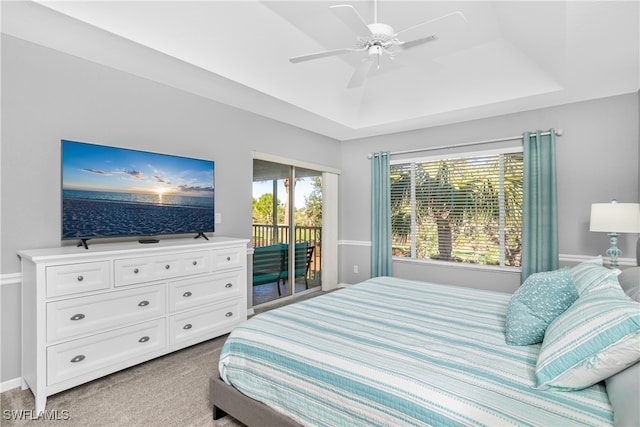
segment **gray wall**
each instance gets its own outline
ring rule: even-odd
[[[519,135],[528,130],[562,128],[565,134],[557,139],[557,163],[559,218],[559,250],[562,258],[603,254],[609,245],[606,234],[589,232],[590,205],[595,202],[607,202],[614,198],[621,202],[639,202],[639,95],[630,94],[443,126],[396,134],[345,142],[342,146],[343,164],[350,166],[342,170],[340,196],[341,282],[354,283],[368,277],[370,268],[370,223],[370,161],[366,155],[373,151],[397,151],[494,139]],[[452,268],[430,263],[410,263],[397,260],[394,264],[394,274],[402,277],[461,285],[469,285],[511,292],[519,286],[519,274],[482,271],[472,268]],[[623,258],[635,258],[635,243],[638,235],[620,235],[619,246],[623,252]],[[353,265],[358,265],[359,274],[354,273]]]
[[[222,223],[216,225],[216,234],[249,238],[251,234],[252,180],[252,151],[259,151],[329,166],[340,170],[340,147],[337,141],[211,101],[203,98],[11,37],[2,35],[2,61],[1,232],[0,277],[10,277],[21,270],[16,252],[20,249],[60,246],[60,138],[215,160],[216,172],[216,211],[222,214]],[[20,310],[20,284],[11,279],[0,286],[2,313],[0,383],[20,377]]]
[[[590,203],[608,201],[614,196],[620,201],[637,202],[640,191],[638,183],[640,102],[637,94],[627,95],[398,134],[341,143],[159,84],[7,36],[2,37],[2,144],[0,148],[0,234],[0,278],[10,278],[0,282],[0,383],[20,377],[19,280],[13,280],[20,270],[16,250],[60,245],[59,140],[63,138],[131,148],[212,159],[216,161],[216,205],[223,218],[215,234],[251,237],[251,152],[255,150],[343,169],[340,179],[339,282],[354,283],[369,277],[370,258],[370,172],[367,154],[375,150],[397,150],[466,142],[521,134],[525,130],[563,128],[566,134],[558,139],[558,168],[560,207],[560,253],[571,255],[595,255],[606,250],[606,235],[588,232]],[[395,262],[397,276],[510,291],[517,287],[519,276],[505,272],[481,273],[474,269],[455,269],[430,265]],[[625,257],[634,257],[635,236],[621,236],[620,243]],[[358,265],[359,273],[353,273],[353,265]]]

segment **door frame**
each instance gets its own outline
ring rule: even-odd
[[[321,290],[326,291],[337,289],[338,282],[338,199],[339,176],[342,170],[328,166],[267,153],[254,151],[251,158],[290,166],[297,167],[314,170],[322,173],[323,186],[322,191],[323,204],[322,209],[322,245],[323,253],[321,270],[322,274],[322,281]],[[294,209],[290,209],[290,224],[293,224],[292,219]],[[290,227],[290,233],[292,233],[294,227]]]

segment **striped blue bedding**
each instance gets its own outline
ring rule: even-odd
[[[541,391],[533,388],[535,383],[534,370],[540,345],[510,346],[505,343],[504,329],[506,308],[511,294],[382,277],[369,280],[332,293],[257,315],[238,327],[231,333],[222,350],[219,365],[221,379],[246,395],[262,402],[304,425],[317,426],[387,426],[410,425],[462,426],[477,425],[539,425],[543,426],[592,425],[612,425],[612,410],[603,384],[598,384],[578,392]]]

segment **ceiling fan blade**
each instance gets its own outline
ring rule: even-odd
[[[370,28],[360,15],[352,5],[335,5],[329,7],[336,15],[342,21],[359,36],[372,35]]]
[[[464,23],[468,22],[466,17],[463,13],[459,11],[455,11],[433,19],[419,23],[401,30],[396,33],[396,37],[404,37],[416,40],[424,38],[423,32],[427,30],[432,33],[434,32],[433,29],[428,28],[428,24],[432,24],[438,21],[447,19],[459,23]],[[426,26],[427,27],[424,29],[420,27]]]
[[[349,88],[356,88],[362,86],[374,62],[374,58],[370,57],[361,62],[356,69],[349,82],[347,86]]]
[[[296,63],[325,57],[341,55],[353,52],[357,52],[362,49],[346,48],[332,50],[303,55],[289,58],[289,62]]]
[[[435,35],[431,35],[426,37],[425,37],[405,42],[402,42],[398,44],[398,46],[405,50],[411,48],[421,45],[428,42],[434,41],[438,39]]]

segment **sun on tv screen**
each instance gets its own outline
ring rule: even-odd
[[[195,233],[199,235],[214,231],[214,161],[205,160],[70,141],[62,140],[62,239],[80,239],[84,241],[93,238],[132,236],[154,236],[170,234]]]

